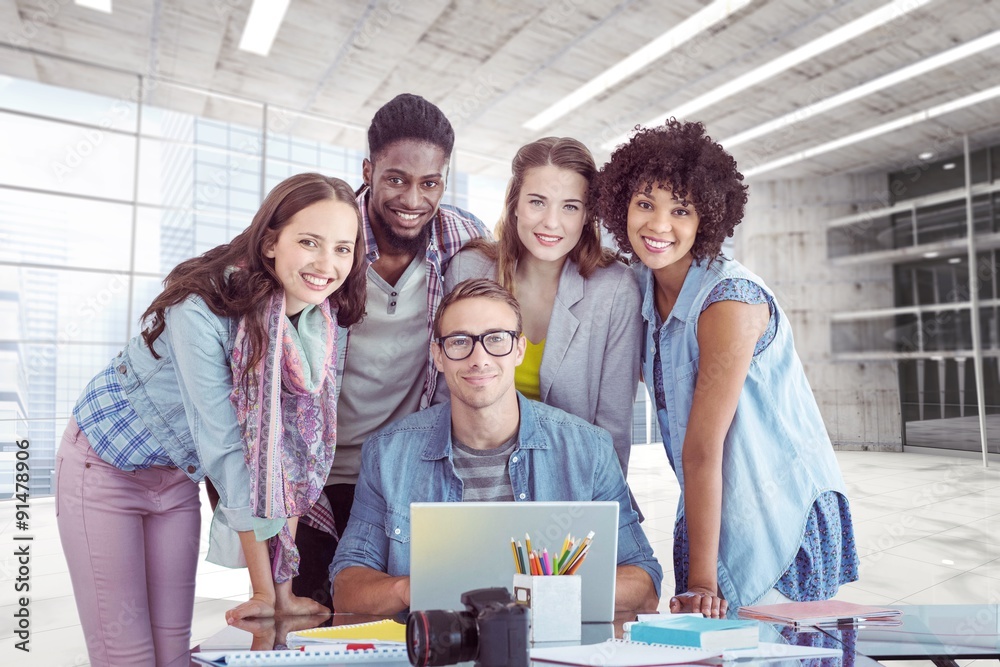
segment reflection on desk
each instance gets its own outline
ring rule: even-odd
[[[1000,659],[1000,605],[910,605],[894,606],[903,612],[902,625],[895,627],[866,627],[862,624],[856,627],[857,652],[877,660],[931,660],[940,667],[954,667],[956,659]],[[843,631],[823,629],[828,635]]]
[[[194,650],[278,650],[286,648],[287,633],[310,628],[355,624],[381,620],[387,617],[342,613],[304,617],[284,617],[244,620],[215,634]],[[872,667],[872,661],[855,654],[854,647],[856,629],[852,628],[822,632],[813,630],[796,630],[761,623],[761,637],[762,641],[779,642],[802,646],[813,646],[844,649],[844,657],[800,660],[786,660],[780,663],[768,662],[769,667],[779,664],[791,667]],[[581,627],[581,645],[600,644],[611,638],[622,638],[624,623],[637,620],[634,613],[616,614],[614,623],[584,623]],[[740,661],[738,667],[752,667],[761,661]],[[576,642],[538,644],[535,646],[549,646],[570,645]],[[405,615],[397,615],[396,620],[405,621]]]
[[[205,651],[244,650],[260,651],[285,649],[288,633],[311,628],[358,624],[392,618],[405,623],[406,613],[392,617],[337,613],[324,615],[246,619],[224,628],[195,648],[191,652]],[[581,623],[581,644],[599,644],[611,638],[622,636],[624,623],[637,620],[635,613],[619,613],[613,623]],[[545,646],[558,646],[566,643],[546,643]],[[197,667],[197,663],[192,662],[192,667]]]

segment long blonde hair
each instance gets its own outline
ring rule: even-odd
[[[497,270],[497,282],[510,290],[514,290],[514,276],[517,265],[525,250],[517,232],[516,208],[527,171],[533,168],[549,165],[579,173],[590,184],[597,171],[593,157],[584,144],[573,138],[546,137],[524,145],[519,149],[512,162],[512,176],[508,183],[505,196],[505,205],[496,228],[497,242],[477,238],[464,247],[478,250],[495,263]],[[581,277],[588,278],[596,268],[610,265],[616,259],[613,252],[601,246],[600,232],[594,206],[588,202],[584,210],[584,227],[579,241],[569,254],[569,258],[576,263]]]

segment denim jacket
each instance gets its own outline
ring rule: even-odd
[[[230,397],[233,385],[230,360],[237,323],[233,318],[215,316],[200,297],[192,296],[165,311],[165,330],[153,344],[160,359],[154,358],[142,336],[135,336],[111,362],[115,380],[124,390],[129,403],[141,421],[173,462],[196,483],[208,475],[221,496],[217,513],[230,528],[237,531],[251,530],[250,479],[244,456],[242,438]],[[94,425],[86,434],[90,440],[115,438],[114,430],[101,428],[104,422],[92,419]]]
[[[809,509],[821,492],[832,490],[847,495],[825,425],[796,352],[788,319],[775,300],[776,336],[764,351],[753,358],[724,444],[722,470],[723,483],[721,528],[718,561],[718,585],[731,610],[758,602],[789,568],[800,546]],[[773,299],[773,294],[760,278],[735,261],[719,258],[712,262],[692,263],[673,309],[658,332],[665,407],[657,412],[666,452],[683,492],[684,484],[682,453],[699,368],[698,323],[702,305],[713,288],[724,279],[742,278],[754,281]],[[644,380],[655,406],[653,371],[656,324],[654,276],[646,266],[635,265],[643,298],[642,312],[645,323],[642,358]],[[685,513],[683,493],[677,509],[678,519]]]
[[[401,419],[369,437],[363,445],[362,464],[350,518],[330,568],[331,581],[346,567],[363,566],[396,576],[409,575],[410,502],[461,502],[464,487],[453,466],[450,402],[444,402]],[[567,501],[616,500],[619,504],[618,565],[638,565],[650,575],[659,596],[663,572],[630,504],[628,490],[608,432],[556,408],[532,401],[519,394],[520,422],[518,442],[509,460],[509,472],[515,501]]]

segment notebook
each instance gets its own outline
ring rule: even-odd
[[[580,538],[594,530],[595,535],[586,559],[577,572],[582,578],[582,622],[611,622],[614,617],[615,576],[617,563],[619,506],[615,501],[572,502],[412,503],[410,507],[410,610],[464,610],[460,597],[465,591],[490,587],[504,587],[511,591],[515,572],[510,543],[512,537],[522,538],[529,532],[534,548],[560,548],[568,532]]]
[[[616,667],[652,667],[685,664],[701,661],[724,662],[740,660],[769,661],[796,660],[810,658],[841,657],[843,652],[839,649],[760,642],[757,648],[726,651],[716,651],[698,648],[639,643],[615,639],[611,639],[601,644],[573,646],[532,648],[529,652],[533,662],[569,665]]]
[[[823,601],[793,602],[780,604],[741,607],[738,613],[739,617],[786,624],[794,627],[848,624],[863,622],[867,624],[882,624],[898,625],[902,612],[897,609],[856,604],[837,600],[825,600]]]
[[[303,644],[322,643],[339,643],[361,641],[373,641],[381,644],[390,643],[405,644],[405,624],[390,619],[365,623],[315,628],[288,633],[287,642],[289,646],[298,646]]]
[[[672,647],[631,642],[615,639],[611,639],[601,644],[589,645],[534,648],[530,649],[530,659],[535,662],[569,665],[601,665],[605,667],[651,667],[661,665],[687,664],[708,658],[720,656],[719,652],[688,647]]]
[[[754,648],[758,645],[759,623],[754,620],[735,620],[685,616],[675,618],[670,615],[663,615],[658,620],[630,623],[629,632],[631,641],[681,646],[688,646],[721,651],[732,649]]]
[[[222,651],[198,652],[191,655],[192,660],[197,663],[214,667],[252,667],[323,666],[346,663],[362,663],[392,665],[394,667],[410,667],[406,646],[363,650],[351,650],[311,648],[307,650],[237,651]]]

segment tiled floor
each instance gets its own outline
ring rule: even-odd
[[[862,603],[1000,603],[1000,464],[983,470],[980,460],[921,454],[872,452],[841,452],[837,453],[848,487],[862,559],[861,581],[843,587],[837,598]],[[17,565],[13,556],[14,502],[0,501],[0,653],[0,664],[54,667],[88,665],[85,645],[56,528],[52,499],[34,499],[31,504],[32,551],[31,572],[31,655],[13,650],[14,581]],[[667,574],[663,591],[672,591],[671,559],[672,525],[678,491],[661,446],[635,447],[631,457],[630,482],[647,518],[643,526]],[[229,571],[203,561],[199,564],[193,634],[195,643],[213,634],[224,626],[223,612],[247,596],[248,580],[244,570]],[[203,523],[207,532],[208,513]]]

